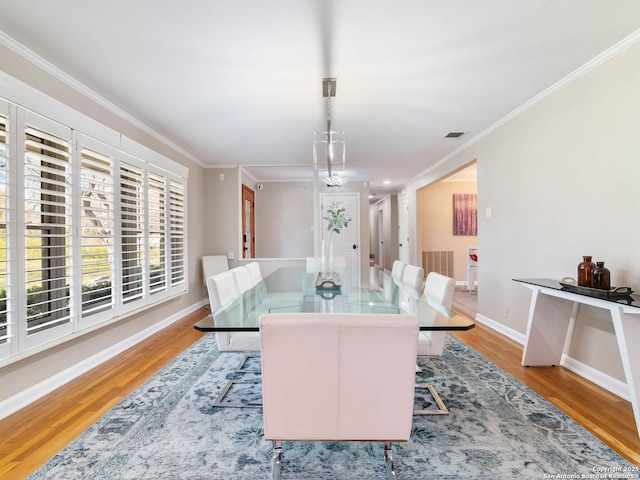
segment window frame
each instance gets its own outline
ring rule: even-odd
[[[4,93],[0,100],[0,113],[7,116],[6,145],[8,168],[3,186],[8,193],[8,220],[3,224],[7,229],[7,334],[4,342],[0,337],[0,367],[7,364],[123,319],[188,291],[188,258],[186,248],[188,241],[186,192],[188,176],[188,168],[100,124],[67,106],[16,80],[10,80],[0,71],[0,87]],[[26,242],[24,233],[26,228],[24,183],[25,127],[30,121],[59,132],[67,132],[63,135],[70,145],[70,184],[69,213],[63,214],[65,227],[69,229],[70,242],[64,245],[65,255],[59,267],[71,271],[65,284],[69,291],[68,306],[70,321],[58,326],[35,333],[27,332],[26,271]],[[102,211],[106,215],[112,213],[110,231],[112,259],[106,261],[112,268],[110,303],[90,314],[83,314],[82,187],[82,147],[112,159],[112,202]],[[145,251],[142,295],[126,303],[122,294],[124,258],[121,239],[123,220],[126,213],[121,190],[121,166],[136,165],[143,175],[141,206],[145,216],[142,235],[147,250],[149,245],[149,175],[156,175],[164,178],[164,213],[162,229],[164,263],[163,267],[164,287],[152,293],[150,286],[151,280],[147,261],[150,252]],[[180,185],[182,190],[182,239],[174,243],[171,211],[172,185]],[[181,281],[172,282],[172,272],[177,258]],[[56,114],[46,116],[39,111]],[[92,134],[82,132],[83,127]]]

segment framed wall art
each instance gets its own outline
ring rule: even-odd
[[[477,236],[477,194],[453,194],[453,236]]]

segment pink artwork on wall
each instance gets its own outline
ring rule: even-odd
[[[453,235],[466,236],[477,236],[477,194],[453,194]]]

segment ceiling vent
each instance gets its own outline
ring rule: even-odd
[[[462,136],[466,132],[449,132],[442,138],[458,138]]]

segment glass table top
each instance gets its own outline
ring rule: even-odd
[[[420,297],[416,294],[401,288],[386,274],[379,272],[382,276],[379,288],[355,286],[348,268],[340,274],[340,288],[316,288],[318,273],[309,273],[303,268],[285,267],[277,270],[232,302],[213,312],[194,326],[198,330],[207,332],[226,331],[259,331],[259,316],[264,313],[314,312],[327,313],[395,314],[416,313],[420,320],[420,330],[469,330],[475,326],[474,321],[430,300],[425,296]]]

